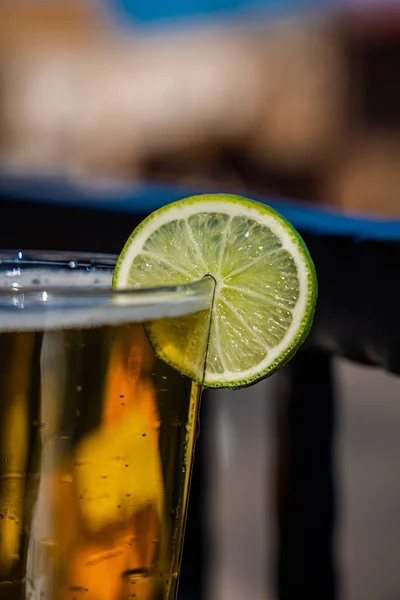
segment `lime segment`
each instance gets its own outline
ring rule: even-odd
[[[249,385],[271,374],[291,357],[306,338],[312,323],[317,293],[315,269],[305,244],[290,224],[280,215],[268,206],[237,196],[222,194],[196,196],[170,204],[153,213],[142,222],[129,238],[119,258],[114,274],[113,285],[117,288],[131,288],[181,284],[196,281],[208,274],[215,278],[216,284],[204,384],[209,387],[240,387]],[[162,358],[195,380],[201,379],[198,370],[199,358],[196,354],[195,333],[196,327],[206,327],[205,322],[197,319],[193,333],[193,344],[189,353],[179,345],[179,328],[166,328],[154,321],[149,328],[149,333],[156,350]]]

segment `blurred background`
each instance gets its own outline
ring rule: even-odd
[[[315,259],[320,282],[320,302],[313,334],[304,352],[278,375],[246,391],[205,394],[182,575],[180,600],[296,600],[304,595],[310,600],[397,600],[400,596],[400,477],[400,410],[399,251],[400,231],[400,8],[397,1],[375,0],[4,0],[0,1],[0,235],[2,246],[118,252],[138,220],[162,203],[200,191],[231,191],[273,202],[302,232]]]
[[[145,179],[168,181],[194,187],[207,185],[236,191],[280,194],[361,212],[398,216],[397,190],[400,176],[399,127],[400,84],[398,78],[400,20],[397,2],[392,0],[125,0],[2,0],[0,7],[1,138],[0,161],[6,171],[57,174],[70,178]]]

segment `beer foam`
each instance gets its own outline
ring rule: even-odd
[[[95,267],[75,268],[71,262],[68,269],[40,269],[15,265],[0,272],[0,332],[85,328],[132,323],[184,316],[210,308],[211,291],[209,282],[201,282],[157,290],[134,290],[130,292],[117,292],[111,288],[112,269]]]

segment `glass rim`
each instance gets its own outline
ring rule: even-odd
[[[13,325],[6,324],[6,319],[0,319],[0,332],[10,329],[40,326],[47,328],[78,326],[91,326],[110,323],[134,322],[187,315],[210,308],[212,296],[210,281],[211,277],[205,277],[192,282],[152,287],[116,290],[111,287],[112,272],[116,264],[117,254],[89,252],[34,250],[0,250],[0,317],[11,315]],[[105,275],[110,283],[101,286],[100,276],[98,286],[92,281],[101,274]],[[35,282],[35,270],[39,273],[46,271],[48,278]],[[65,280],[62,285],[52,283],[51,278],[57,272],[59,280]],[[28,275],[33,278],[29,285],[24,282]],[[88,282],[84,281],[86,275]]]
[[[8,250],[0,249],[0,277],[4,266],[11,263],[16,267],[46,267],[53,268],[67,266],[71,263],[75,263],[70,272],[77,268],[77,272],[84,268],[88,270],[94,268],[107,269],[114,269],[119,255],[115,253],[109,253],[74,251],[23,250]],[[10,287],[0,287],[0,296],[13,294],[17,291],[21,293],[44,291],[70,296],[114,296],[126,296],[135,295],[140,296],[151,293],[173,293],[186,290],[195,292],[195,288],[204,278],[184,283],[136,288],[114,289],[111,285],[101,286],[75,285],[71,288],[49,284],[43,285],[24,285],[16,290]]]

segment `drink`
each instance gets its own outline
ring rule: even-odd
[[[149,340],[144,322],[154,321],[159,330],[179,326],[183,335],[200,321],[207,323],[211,281],[182,289],[122,294],[118,301],[103,284],[109,283],[113,262],[108,260],[93,266],[93,259],[67,263],[59,258],[51,262],[34,264],[19,259],[3,261],[0,288],[0,599],[83,600],[173,600],[176,592],[201,388],[158,358]],[[208,326],[201,341],[197,335],[205,361]],[[53,292],[51,284],[64,287]]]

